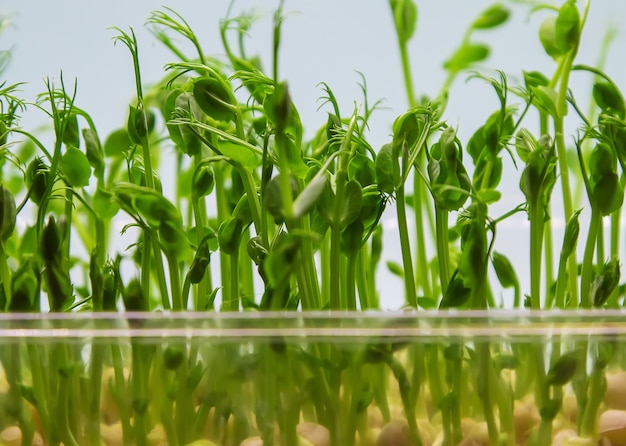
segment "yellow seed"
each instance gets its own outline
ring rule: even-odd
[[[330,446],[330,436],[329,432],[327,428],[319,424],[310,422],[304,422],[297,425],[296,431],[300,438],[308,441],[313,446]]]
[[[475,422],[468,430],[467,434],[459,445],[460,446],[489,446],[489,436],[487,424],[486,422]]]
[[[598,422],[598,431],[601,436],[607,438],[614,445],[626,445],[626,411],[616,410],[607,410],[600,415]]]
[[[358,431],[357,438],[357,446],[376,446],[376,441],[380,434],[381,429],[377,427],[371,427],[363,433]]]
[[[523,445],[526,441],[530,432],[537,424],[540,420],[539,414],[534,404],[529,403],[516,400],[514,403],[514,414],[513,412],[514,420],[516,442]]]
[[[20,428],[16,426],[10,426],[0,431],[0,443],[4,446],[22,446],[22,433]],[[32,442],[32,446],[45,446],[41,435],[36,431]]]
[[[123,435],[122,426],[120,422],[111,425],[101,424],[100,429],[101,438],[106,446],[121,446],[123,443]]]
[[[253,436],[255,437],[250,437],[243,440],[240,444],[240,446],[263,446],[263,442],[262,438],[258,436]]]
[[[604,398],[604,401],[607,406],[612,409],[626,409],[626,371],[617,371],[615,372],[610,372],[606,374],[606,382],[607,386]]]
[[[410,434],[408,424],[406,420],[395,419],[389,422],[383,427],[378,437],[376,445],[379,446],[411,446]]]

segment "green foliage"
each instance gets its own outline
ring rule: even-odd
[[[297,444],[301,418],[327,424],[331,444],[353,444],[372,405],[388,421],[401,403],[409,444],[428,444],[426,424],[418,425],[415,411],[436,421],[440,444],[465,444],[467,411],[484,422],[490,445],[517,441],[513,400],[533,394],[541,420],[527,431],[534,444],[550,444],[552,421],[561,418],[565,392],[573,391],[578,401],[578,434],[591,438],[606,385],[603,373],[624,357],[616,340],[581,337],[530,344],[484,319],[479,336],[462,341],[447,334],[456,327],[433,316],[420,317],[420,310],[452,310],[459,323],[474,327],[461,311],[499,309],[505,289],[514,288],[516,308],[524,291],[530,309],[592,307],[616,309],[624,305],[620,252],[626,154],[626,104],[619,85],[599,68],[574,64],[590,4],[565,0],[558,7],[533,1],[533,10],[548,10],[539,26],[537,43],[554,62],[553,72],[530,69],[516,73],[483,69],[493,49],[483,37],[507,23],[515,10],[496,2],[468,21],[466,32],[443,63],[446,77],[439,92],[416,92],[409,45],[418,32],[418,6],[414,0],[389,0],[408,102],[387,131],[369,120],[381,101],[369,101],[364,74],[359,81],[362,94],[349,114],[329,85],[321,82],[323,118],[311,141],[298,109],[309,108],[279,75],[280,44],[286,42],[282,2],[273,18],[271,72],[263,71],[263,61],[247,48],[255,16],[225,17],[219,29],[224,56],[208,57],[189,23],[171,8],[153,12],[147,22],[151,32],[174,56],[165,77],[148,88],[142,82],[137,35],[117,29],[116,42],[122,42],[132,57],[136,97],[117,117],[122,127],[100,137],[90,113],[77,107],[79,95],[49,81],[34,107],[17,97],[19,84],[0,86],[0,308],[6,312],[169,311],[191,310],[208,313],[193,323],[245,337],[264,317],[239,321],[210,314],[216,311],[373,310],[388,306],[384,299],[393,280],[404,285],[406,306],[418,316],[390,321],[393,337],[326,345],[327,326],[320,327],[313,339],[305,338],[310,320],[305,317],[276,337],[286,317],[273,320],[264,343],[164,339],[150,346],[133,337],[126,351],[99,339],[88,347],[51,342],[40,349],[0,349],[7,390],[0,408],[0,428],[20,428],[23,444],[37,443],[25,415],[35,409],[46,444],[99,444],[102,432],[120,419],[123,443],[143,445],[155,423],[160,423],[169,444],[195,444],[201,434],[226,443],[243,444],[248,436],[259,434],[263,443]],[[470,129],[446,110],[456,77],[466,74],[489,85],[497,100],[492,114],[471,117],[480,124]],[[512,233],[502,235],[501,224],[522,211],[530,221],[530,290],[518,271],[521,255],[502,255]],[[107,424],[85,422],[69,413],[56,413],[59,407],[81,407],[92,416],[107,397],[121,410]],[[41,137],[20,128],[20,118],[34,108],[50,118],[50,135]],[[376,333],[379,321],[355,315],[342,329]],[[561,250],[554,256],[555,234],[551,215],[562,211],[566,223]],[[589,207],[592,214],[581,263],[577,249]],[[523,197],[513,204],[503,181],[518,181]],[[581,71],[593,74],[587,92],[569,79]],[[388,237],[399,237],[400,260],[382,248]],[[11,365],[14,359],[33,366],[23,378]],[[369,141],[379,132],[391,134],[377,151]],[[113,376],[106,384],[99,381],[104,364],[113,366]],[[150,323],[140,318],[128,322],[129,329],[139,330]],[[412,334],[425,327],[437,336],[416,339]],[[577,104],[576,97],[592,98],[588,113]],[[339,51],[359,44],[348,39],[330,50]],[[377,275],[382,261],[389,274],[382,283]],[[564,118],[570,105],[577,113],[565,127]],[[519,327],[537,316],[523,313]],[[122,365],[127,356],[134,362],[128,372]],[[51,360],[53,373],[43,376]],[[322,62],[304,59],[312,67]],[[93,362],[82,368],[84,356]]]

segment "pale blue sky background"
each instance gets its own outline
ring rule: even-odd
[[[66,83],[78,79],[77,105],[92,114],[101,136],[125,124],[129,102],[135,93],[130,55],[122,45],[113,46],[111,26],[135,29],[139,41],[143,80],[148,84],[162,78],[164,64],[174,59],[143,26],[151,11],[159,8],[164,2],[155,1],[5,0],[0,3],[0,13],[12,15],[13,27],[0,36],[0,48],[12,47],[14,52],[10,66],[3,76],[8,82],[27,81],[23,96],[29,101],[44,90],[44,77],[57,79],[62,69]],[[372,118],[370,141],[375,148],[388,141],[392,120],[407,108],[392,22],[387,1],[332,0],[286,0],[285,11],[293,11],[284,24],[280,76],[289,80],[291,93],[310,136],[326,119],[325,111],[317,111],[320,81],[326,81],[338,97],[345,113],[349,115],[354,100],[361,101],[356,69],[366,76],[371,101],[385,97],[384,107]],[[467,27],[478,13],[494,2],[482,0],[418,0],[419,21],[416,35],[410,47],[417,94],[437,95],[445,76],[441,65],[455,48]],[[536,35],[543,13],[529,18],[527,7],[517,5],[511,22],[499,30],[477,33],[474,40],[492,43],[492,56],[482,67],[503,69],[513,83],[521,78],[521,70],[540,70],[551,76],[553,69],[552,61],[544,54]],[[626,91],[626,3],[620,0],[594,0],[578,62],[594,64],[607,26],[624,24],[613,46],[606,70],[622,89]],[[491,90],[478,81],[466,83],[463,75],[452,87],[446,118],[458,128],[463,141],[497,108],[497,102]],[[218,21],[225,16],[229,2],[220,0],[200,2],[181,0],[169,4],[185,17],[199,36],[208,54],[222,55],[218,33]],[[253,8],[262,18],[252,30],[248,47],[250,53],[259,53],[268,67],[270,62],[272,12],[278,1],[239,1],[232,7],[235,13]],[[497,250],[510,254],[523,277],[527,270],[527,230],[523,215],[500,227]],[[385,306],[395,308],[402,302],[402,288],[399,280],[381,272],[380,282]],[[516,179],[504,185],[505,196],[498,209],[493,209],[494,217],[523,201]],[[388,249],[385,257],[400,261],[393,225],[394,212],[390,208],[386,217]],[[572,79],[572,87],[586,89],[590,81],[589,75],[575,74]],[[22,122],[29,129],[41,121],[41,115],[29,111]]]

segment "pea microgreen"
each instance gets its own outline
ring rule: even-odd
[[[160,330],[146,314],[201,315],[199,328],[224,335],[194,340],[194,330],[179,329],[173,337],[103,339],[2,341],[0,357],[0,444],[33,444],[308,445],[551,444],[569,428],[568,444],[595,444],[608,435],[600,421],[616,410],[608,395],[624,362],[621,344],[612,338],[561,334],[539,339],[513,339],[516,333],[498,332],[498,309],[515,309],[520,322],[544,310],[622,308],[625,286],[621,283],[621,216],[626,180],[626,103],[619,84],[605,72],[602,60],[596,66],[579,64],[577,58],[592,3],[564,0],[560,6],[529,1],[531,14],[545,14],[532,39],[553,64],[553,72],[488,70],[492,33],[503,32],[518,9],[500,2],[471,18],[459,44],[441,61],[445,78],[438,92],[422,92],[411,59],[421,11],[414,0],[389,0],[390,23],[396,35],[407,108],[394,119],[386,143],[373,147],[371,118],[382,102],[369,100],[365,74],[359,73],[362,97],[345,110],[331,84],[320,82],[320,110],[327,112],[317,130],[302,118],[289,79],[283,79],[280,58],[287,4],[281,1],[271,21],[271,61],[250,55],[246,46],[257,18],[250,14],[224,18],[219,27],[223,56],[208,56],[190,22],[167,6],[151,13],[145,25],[173,57],[160,81],[147,88],[142,79],[141,43],[133,29],[112,28],[113,43],[130,52],[136,98],[119,114],[119,127],[104,137],[81,99],[77,81],[46,79],[44,92],[31,103],[20,97],[20,84],[0,83],[0,285],[0,329],[25,313],[51,313],[51,319],[72,313],[76,323],[98,324],[101,311],[116,315],[115,322],[131,330]],[[473,130],[451,120],[447,107],[459,78],[485,87],[496,105]],[[518,256],[505,253],[499,229],[521,212],[529,219],[529,284],[524,283]],[[403,284],[405,315],[369,320],[370,311],[383,309],[386,284],[377,281],[381,263]],[[371,338],[326,342],[327,329],[355,331],[370,323],[378,330]],[[461,320],[477,318],[478,334],[446,336],[453,329],[436,312]],[[42,113],[50,123],[50,136],[19,127],[23,113]],[[311,339],[302,336],[310,319],[289,319],[304,312],[320,324]],[[504,185],[512,179],[521,193],[520,203],[511,204]],[[575,90],[570,78],[591,75],[588,91]],[[391,259],[382,244],[395,237],[400,255]],[[276,330],[252,341],[245,333],[266,328]],[[554,215],[563,215],[564,231],[556,231]],[[10,52],[1,51],[0,73],[9,61]],[[581,109],[578,98],[590,98],[589,111]],[[610,32],[601,51],[605,58],[612,39]],[[382,223],[390,214],[397,232]],[[572,119],[578,130],[567,133]]]

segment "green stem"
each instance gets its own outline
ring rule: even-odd
[[[147,229],[144,229],[142,236],[141,281],[142,292],[145,299],[149,299],[151,286],[150,282],[151,262],[150,254],[152,245],[152,237]],[[164,309],[169,309],[169,301],[163,300]],[[144,300],[144,310],[149,310],[149,302]]]
[[[21,446],[30,446],[33,441],[35,430],[32,420],[24,404],[24,399],[20,387],[22,379],[22,374],[20,345],[13,342],[6,348],[0,349],[0,355],[4,356],[8,351],[8,357],[1,357],[2,366],[5,372],[7,382],[9,386],[8,394],[2,398],[6,400],[7,407],[12,407],[15,419],[21,427],[22,437]]]
[[[403,76],[404,83],[405,87],[406,96],[408,101],[409,107],[412,108],[416,106],[416,99],[414,91],[413,80],[410,61],[408,52],[407,43],[399,38],[399,46]]]
[[[329,308],[332,310],[345,309],[345,303],[340,290],[340,278],[341,274],[340,263],[340,243],[341,231],[339,225],[336,223],[332,223],[330,230],[330,261],[329,265],[330,273],[330,304]],[[336,198],[339,198],[340,194],[339,189],[344,189],[338,187]]]
[[[489,382],[491,373],[490,372],[493,363],[491,356],[490,347],[487,342],[481,342],[476,348],[478,356],[478,363],[479,367],[478,374],[478,395],[482,404],[485,421],[487,425],[490,445],[498,445],[499,434],[494,412],[491,391],[491,386]]]
[[[91,345],[92,351],[90,369],[89,389],[91,394],[90,397],[88,409],[87,432],[86,434],[90,444],[97,444],[101,441],[100,426],[100,409],[101,387],[104,353],[105,346],[100,343],[95,343]]]
[[[207,215],[206,202],[204,197],[200,197],[191,200],[193,214],[196,227],[196,242],[199,247],[201,243],[204,235],[204,228],[207,227]],[[198,283],[194,303],[196,311],[201,311],[205,309],[206,303],[207,290],[212,289],[212,285],[211,268],[207,268],[202,280]],[[194,164],[196,168],[201,161],[201,155],[194,156]],[[185,299],[185,309],[187,300]]]
[[[593,305],[591,293],[590,293],[592,277],[594,269],[593,257],[594,255],[594,250],[596,246],[598,230],[602,220],[601,214],[592,207],[592,211],[589,230],[584,253],[581,274],[581,307],[586,308],[591,308]]]
[[[439,346],[436,344],[432,344],[427,347],[427,359],[426,363],[429,382],[433,403],[438,407],[445,396],[445,392],[442,380],[442,372],[441,368],[442,362],[439,356]],[[442,423],[444,430],[444,440],[443,444],[446,446],[451,446],[452,436],[450,411],[447,408],[442,410]]]
[[[396,206],[401,251],[404,271],[404,277],[405,297],[407,304],[416,309],[417,309],[417,295],[415,287],[415,282],[408,231],[406,209],[404,187],[403,183],[396,188],[397,201]]]
[[[619,258],[620,225],[621,207],[617,210],[611,214],[610,243],[611,259]],[[619,291],[619,287],[615,287],[611,295],[607,301],[608,306],[612,308],[618,308]]]
[[[0,240],[0,281],[2,281],[7,308],[11,300],[11,290],[12,288],[11,283],[12,277],[8,265],[7,261],[7,257],[4,248],[4,243]],[[0,308],[0,311],[4,311],[6,308]]]
[[[230,213],[228,206],[225,187],[226,181],[224,173],[224,163],[218,163],[220,162],[214,164],[215,182],[215,188],[217,215],[217,222],[225,222],[230,217]],[[222,296],[230,296],[230,281],[229,283],[230,271],[228,257],[229,256],[220,249],[219,254],[220,259],[219,263],[220,267],[220,281],[222,288]]]
[[[349,310],[357,310],[356,299],[356,274],[357,254],[347,256],[346,275],[346,294],[347,296],[346,300],[347,305],[345,308]]]
[[[424,210],[429,211],[430,207],[423,204],[427,203],[425,186],[418,175],[414,175],[413,182],[413,208],[415,219],[416,255],[416,266],[419,276],[417,280],[425,295],[434,298],[432,286],[428,272],[428,257],[426,245],[426,230]],[[423,164],[423,156],[418,157],[418,163]]]
[[[556,289],[554,297],[554,306],[559,309],[566,309],[565,294],[567,284],[566,280],[567,274],[567,270],[568,258],[561,255],[559,262],[557,277]],[[552,301],[546,303],[546,308],[552,308]]]
[[[57,393],[57,421],[60,432],[60,437],[64,444],[70,446],[79,446],[71,430],[70,423],[70,400],[71,392],[69,387],[70,375],[71,372],[68,369],[67,346],[61,344],[56,346],[56,358],[58,370],[57,371],[60,375]]]
[[[552,239],[553,231],[550,219],[544,223],[544,248],[545,253],[544,257],[545,261],[545,283],[545,296],[546,302],[553,300],[554,296],[553,289],[552,287],[554,282],[553,267],[553,250]],[[549,206],[550,202],[546,205]]]
[[[137,446],[147,446],[147,424],[148,420],[147,416],[148,394],[147,390],[148,380],[148,372],[147,367],[149,366],[142,354],[145,346],[138,342],[133,340],[132,347],[132,390],[134,411],[134,423],[133,423],[135,439]]]
[[[412,385],[408,379],[407,373],[402,365],[392,354],[386,357],[386,363],[392,371],[399,385],[399,390],[409,428],[410,444],[417,446],[423,445],[416,420],[414,403],[411,402],[410,393],[411,393],[410,388]]]
[[[177,432],[176,436],[180,444],[186,444],[193,439],[191,437],[194,415],[194,404],[193,389],[188,385],[189,377],[189,364],[185,359],[178,369],[176,378],[179,384],[179,392],[178,390],[175,406],[175,415]]]
[[[183,297],[181,292],[181,288],[179,270],[178,262],[175,256],[171,254],[167,254],[166,256],[168,264],[172,301],[172,306],[174,311],[183,311],[185,308],[183,302]]]
[[[126,378],[124,372],[124,362],[119,344],[115,343],[111,343],[111,355],[115,378],[114,383],[111,383],[112,390],[118,404],[120,415],[120,420],[122,428],[123,445],[131,444],[132,433],[131,418],[129,409],[125,398],[127,394],[127,387]]]
[[[528,210],[530,222],[530,253],[531,309],[536,310],[541,309],[541,283],[543,232],[544,227],[543,208],[536,198],[528,204],[529,208]]]
[[[376,308],[373,304],[370,292],[369,284],[368,280],[369,276],[366,270],[366,258],[367,256],[365,247],[364,247],[357,252],[355,262],[356,276],[355,280],[359,296],[359,303],[361,311]]]
[[[225,308],[235,312],[239,310],[239,260],[238,249],[229,255],[230,263],[230,293],[228,299],[228,305],[225,305]]]
[[[589,378],[589,398],[587,402],[580,426],[580,433],[582,437],[595,439],[597,435],[596,429],[598,414],[606,389],[606,385],[604,373],[604,369],[595,364]]]
[[[441,288],[442,297],[446,292],[447,286],[450,280],[450,269],[448,245],[448,212],[436,209],[436,229],[437,251],[437,255],[439,266],[439,273]]]
[[[36,406],[44,432],[43,431],[44,440],[47,440],[46,443],[50,443],[52,439],[58,436],[56,429],[56,425],[52,423],[49,411],[49,404],[51,401],[50,390],[45,384],[43,376],[44,368],[42,364],[40,352],[38,350],[38,346],[32,343],[28,343],[27,347],[29,360],[31,368],[33,393],[38,404]]]

